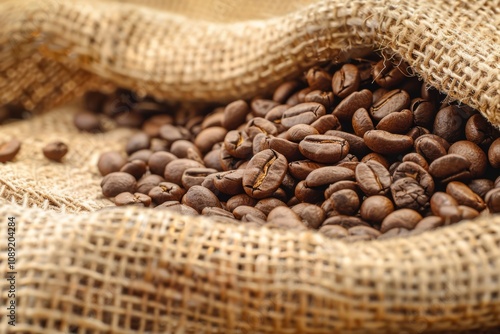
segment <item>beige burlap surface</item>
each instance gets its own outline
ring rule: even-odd
[[[0,272],[7,273],[7,217],[16,217],[17,262],[16,271],[17,325],[9,327],[6,307],[8,282],[0,280],[0,333],[413,333],[487,329],[500,326],[500,217],[485,217],[410,238],[351,244],[328,240],[313,232],[296,233],[216,223],[203,218],[187,218],[153,210],[113,208],[96,211],[112,203],[101,196],[96,161],[101,152],[121,148],[132,131],[120,129],[97,135],[78,133],[70,123],[77,106],[59,108],[29,120],[0,127],[0,141],[17,136],[24,144],[15,161],[0,166]],[[384,49],[407,61],[427,83],[480,110],[493,124],[500,124],[499,1],[280,1],[153,1],[88,1],[78,0],[0,1],[0,104],[19,103],[30,109],[44,110],[73,99],[92,87],[120,85],[168,99],[222,101],[251,96],[274,86],[320,60],[343,58],[366,48]],[[62,164],[46,161],[40,151],[49,140],[62,138],[70,143],[70,152]]]

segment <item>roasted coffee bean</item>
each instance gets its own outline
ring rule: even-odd
[[[148,135],[153,138],[161,136],[160,135],[160,130],[161,126],[168,124],[172,124],[173,120],[172,116],[168,115],[156,115],[149,118],[142,124],[142,131],[146,133]]]
[[[224,139],[227,133],[226,129],[222,127],[210,127],[201,131],[196,137],[194,143],[199,149],[203,154],[209,152],[214,144],[224,141]]]
[[[379,88],[374,91],[373,90],[372,100],[372,104],[374,104],[384,95],[388,92],[389,92],[389,90],[385,88]]]
[[[331,114],[327,114],[327,115],[322,116],[312,123],[311,126],[317,130],[319,134],[324,134],[326,131],[331,130],[339,130],[341,129],[341,125],[337,117]]]
[[[412,128],[405,134],[408,136],[409,136],[415,141],[421,136],[425,135],[430,133],[430,131],[420,126],[417,126]]]
[[[334,73],[332,80],[332,85],[333,93],[341,98],[344,98],[356,91],[357,91],[360,85],[360,76],[358,68],[352,64],[344,64],[339,70]]]
[[[349,233],[348,239],[351,241],[357,241],[359,239],[352,238],[350,238],[351,236],[364,237],[366,238],[359,238],[360,241],[361,240],[370,240],[378,238],[381,234],[381,232],[377,230],[372,227],[361,225],[358,226],[355,226],[348,229],[348,235]]]
[[[182,204],[177,201],[167,201],[155,207],[155,209],[160,210],[166,210],[170,211],[186,216],[197,216],[199,213],[194,209],[189,206]]]
[[[290,99],[287,100],[287,104],[292,105],[296,105],[296,104],[305,102],[305,96],[310,92],[314,90],[310,87],[307,87],[300,90],[296,93],[296,102],[298,103],[292,104],[294,103],[290,103]],[[293,96],[292,94],[292,96],[291,99]]]
[[[100,155],[97,165],[99,171],[102,176],[105,176],[113,172],[118,172],[127,162],[125,158],[119,153],[115,151],[109,151],[111,152],[106,152]]]
[[[419,221],[412,232],[412,235],[421,233],[426,231],[430,231],[442,226],[443,226],[444,223],[441,217],[437,216],[428,216]]]
[[[402,160],[404,162],[411,162],[415,163],[421,167],[426,170],[428,170],[429,166],[427,162],[423,156],[417,153],[413,152],[405,155]]]
[[[251,109],[255,117],[260,118],[265,117],[267,113],[279,104],[278,102],[271,100],[257,98],[257,99],[252,100],[251,105]]]
[[[243,100],[237,100],[227,105],[224,110],[224,114],[222,122],[222,126],[228,130],[233,130],[245,122],[246,116],[250,113],[250,109],[247,103]]]
[[[314,90],[307,94],[304,101],[305,103],[310,102],[314,103],[318,103],[324,106],[326,110],[331,110],[329,109],[333,106],[334,100],[334,94],[331,92],[326,92],[318,90]]]
[[[151,155],[148,160],[148,166],[151,173],[156,174],[162,176],[164,175],[164,173],[166,165],[172,161],[177,159],[177,157],[173,154],[169,152],[165,152],[159,151],[161,152],[156,152]]]
[[[329,185],[324,192],[324,198],[328,198],[334,193],[340,190],[347,189],[353,190],[354,191],[360,195],[361,195],[360,189],[359,188],[356,182],[354,181],[344,180],[346,181],[339,181]]]
[[[407,208],[412,209],[418,211],[423,211],[427,208],[429,197],[422,185],[418,183],[418,181],[411,177],[405,177],[395,181],[391,186],[391,192],[394,202],[398,208]]]
[[[265,119],[266,118],[256,117],[249,121],[246,126],[246,131],[249,137],[249,138],[253,140],[255,136],[262,133],[262,134],[274,136],[278,135],[278,131],[275,125],[271,122]]]
[[[339,225],[325,225],[320,228],[319,231],[321,233],[327,237],[333,239],[343,239],[347,237],[348,233],[347,229]]]
[[[392,181],[391,177],[388,170],[381,164],[375,161],[370,161],[358,164],[355,171],[355,177],[358,184],[363,193],[369,196],[387,194],[390,188]]]
[[[166,181],[178,184],[182,184],[182,176],[185,171],[190,168],[204,168],[204,166],[197,162],[189,159],[178,159],[170,162],[165,168],[164,177]]]
[[[190,160],[200,160],[202,155],[198,148],[191,142],[186,140],[178,140],[173,143],[172,144],[170,148],[170,153],[174,154],[176,157],[181,158],[186,158],[190,159],[190,156],[195,156],[196,158]]]
[[[485,198],[486,193],[495,187],[493,181],[488,179],[474,179],[468,183],[468,186],[471,190],[482,198]]]
[[[133,111],[132,112],[128,112],[122,113],[119,114],[114,117],[114,120],[118,126],[122,127],[135,128],[140,128],[143,123],[145,119],[145,116]]]
[[[413,162],[407,161],[399,164],[393,174],[393,180],[396,181],[403,178],[410,177],[416,180],[425,192],[426,195],[430,197],[433,193],[435,188],[435,184],[432,177],[424,168],[417,164]]]
[[[344,189],[336,192],[332,194],[329,198],[325,200],[321,206],[322,209],[326,212],[327,216],[342,215],[354,215],[359,209],[360,203],[359,198],[356,192],[352,190],[348,189]]]
[[[259,210],[251,206],[242,205],[237,207],[236,207],[232,212],[236,219],[242,219],[243,216],[250,215],[257,217],[259,219],[266,220],[267,218],[265,214]]]
[[[309,160],[302,160],[298,161],[289,162],[288,169],[291,175],[295,178],[299,180],[305,180],[308,175],[314,170],[318,168],[326,166],[327,165],[319,163]]]
[[[233,157],[225,148],[226,147],[222,147],[219,151],[219,161],[223,171],[228,171],[230,170],[237,169],[243,164],[244,160]]]
[[[382,234],[382,232],[377,239],[380,240],[384,240],[391,239],[397,237],[405,237],[409,235],[411,235],[412,231],[405,228],[400,227],[396,227],[389,230]]]
[[[153,153],[153,151],[149,149],[142,149],[140,150],[135,152],[128,157],[127,161],[140,160],[144,161],[146,164],[149,159]]]
[[[460,155],[464,157],[471,162],[470,171],[471,177],[475,178],[483,176],[486,170],[487,164],[487,159],[486,155],[482,149],[474,143],[467,141],[458,141],[451,145],[447,152],[450,154],[456,154]]]
[[[460,220],[469,219],[473,219],[479,216],[479,212],[476,210],[468,206],[460,205],[458,207],[460,214]]]
[[[462,212],[458,206],[444,206],[439,209],[439,216],[443,219],[444,223],[444,225],[447,225],[454,224],[462,220]]]
[[[325,219],[326,215],[324,211],[321,207],[308,203],[302,203],[295,205],[291,208],[300,218],[306,225],[307,227],[315,229],[319,228]]]
[[[51,160],[55,161],[60,162],[65,155],[67,154],[68,150],[68,146],[63,142],[59,141],[55,141],[55,142],[50,143],[45,146],[42,151],[45,157]]]
[[[151,189],[158,185],[162,182],[165,182],[165,179],[161,176],[153,174],[149,175],[147,175],[142,177],[137,183],[137,192],[145,194],[149,193]]]
[[[471,168],[471,162],[467,159],[461,155],[455,154],[448,154],[435,160],[430,164],[429,169],[429,173],[434,177],[440,179],[442,183],[458,180],[470,179],[471,177],[470,166]]]
[[[423,156],[428,162],[433,162],[433,161],[446,155],[449,147],[449,143],[445,140],[435,135],[430,134],[426,134],[421,136],[416,139],[414,145],[416,152]]]
[[[292,106],[285,104],[283,105],[278,105],[270,110],[265,116],[264,118],[269,121],[272,122],[277,128],[279,132],[280,129],[284,129],[284,128],[281,124],[281,120],[284,113],[287,110]]]
[[[500,138],[497,138],[491,145],[488,150],[488,159],[490,163],[493,168],[500,168]]]
[[[259,133],[253,138],[252,147],[252,151],[253,155],[257,154],[262,151],[270,148],[270,141],[272,137],[272,136],[264,134],[265,133]]]
[[[334,109],[333,114],[335,116],[341,121],[351,121],[353,115],[358,109],[363,108],[367,110],[369,109],[372,103],[372,92],[366,89],[358,92],[352,93],[341,101],[338,106]]]
[[[153,138],[151,142],[150,150],[154,152],[167,152],[168,150],[168,146],[166,141],[162,139],[157,138]]]
[[[377,153],[390,155],[394,155],[403,153],[411,149],[413,145],[413,139],[409,136],[398,134],[394,134],[386,131],[380,130],[370,130],[365,133],[363,137],[367,147]]]
[[[96,114],[88,112],[79,112],[74,115],[73,122],[76,128],[82,131],[84,131],[94,133],[101,131],[102,129],[99,118]]]
[[[343,227],[348,229],[357,226],[370,226],[370,225],[358,217],[352,216],[340,215],[336,215],[338,216],[333,216],[328,218],[323,222],[322,226],[331,225],[339,225]]]
[[[467,122],[465,128],[465,133],[466,139],[480,146],[485,147],[489,147],[494,140],[495,140],[495,136],[499,134],[493,127],[482,115],[477,114],[470,117]],[[494,168],[499,168],[498,166]]]
[[[450,195],[446,193],[442,192],[435,192],[431,198],[430,202],[431,210],[434,215],[439,216],[439,212],[440,208],[447,206],[453,206],[457,207],[458,206],[458,202]]]
[[[311,90],[315,90],[330,91],[332,88],[332,76],[328,72],[324,70],[319,67],[313,67],[308,70],[306,75],[306,79]]]
[[[201,127],[202,130],[212,127],[220,127],[224,126],[222,125],[224,117],[224,108],[215,108],[212,112],[205,116],[202,122]]]
[[[488,209],[491,214],[498,213],[500,213],[500,188],[494,188],[487,193],[485,197],[485,201],[487,205]]]
[[[271,221],[279,219],[297,220],[301,221],[300,216],[291,209],[286,206],[279,206],[274,208],[268,213],[267,218],[268,221]]]
[[[360,161],[365,163],[369,161],[373,160],[381,164],[386,168],[388,169],[390,165],[386,158],[382,155],[381,154],[372,152],[364,156]]]
[[[295,81],[288,81],[283,83],[279,86],[277,88],[274,92],[273,96],[273,100],[279,103],[284,103],[299,89],[301,85],[300,81],[299,81],[293,80]]]
[[[293,231],[303,231],[307,230],[307,228],[302,221],[298,219],[279,218],[269,221],[266,225],[267,228],[271,228],[285,229]]]
[[[231,212],[236,208],[240,206],[249,206],[254,207],[257,202],[257,200],[249,196],[245,193],[241,194],[239,194],[231,197],[226,203],[227,210],[231,211]]]
[[[323,196],[323,192],[320,189],[308,187],[306,184],[306,181],[300,181],[296,186],[294,194],[297,199],[301,202],[311,203],[315,204],[324,200]]]
[[[412,230],[422,218],[422,217],[417,211],[405,208],[404,209],[400,209],[393,212],[388,215],[382,222],[380,232],[385,233],[391,229],[399,227],[409,229],[407,230]]]
[[[237,158],[244,159],[248,157],[252,154],[252,142],[246,133],[246,132],[235,130],[229,131],[226,135],[224,139],[224,147],[232,156]]]
[[[299,104],[288,109],[284,112],[281,120],[281,124],[288,129],[295,125],[300,124],[311,124],[326,113],[326,109],[322,104],[314,102],[308,102]]]
[[[390,88],[395,86],[401,83],[405,78],[405,76],[401,70],[397,67],[393,65],[391,61],[387,59],[383,59],[378,62],[373,68],[373,77],[376,83],[385,88]]]
[[[145,162],[141,160],[132,160],[134,161],[127,162],[120,170],[120,172],[124,172],[129,174],[133,176],[136,180],[140,179],[146,172],[147,170],[147,166]]]
[[[481,211],[487,207],[481,197],[472,191],[468,186],[461,182],[455,181],[451,181],[446,187],[446,193],[450,195],[455,198],[458,204],[468,206],[476,210]]]
[[[413,118],[414,122],[417,126],[422,126],[428,128],[433,124],[434,117],[436,112],[434,104],[431,102],[421,98],[416,98],[411,101],[410,109],[413,114]]]
[[[394,206],[391,200],[384,196],[377,195],[375,196],[371,196],[365,199],[362,203],[360,209],[360,215],[363,220],[376,224],[381,224],[384,219],[391,213],[394,211]]]
[[[201,185],[207,176],[211,174],[217,173],[217,170],[209,168],[202,168],[196,167],[194,168],[189,168],[184,171],[181,178],[181,182],[184,189],[188,189],[195,185]]]
[[[159,137],[167,141],[168,145],[170,145],[177,140],[185,139],[188,140],[190,139],[190,135],[188,130],[182,127],[175,126],[171,124],[166,124],[161,126],[159,130]]]
[[[383,130],[391,133],[398,134],[405,134],[410,129],[413,124],[413,116],[412,112],[408,109],[403,109],[402,111],[398,112],[391,113],[386,116],[377,124],[376,129],[379,130]]]
[[[300,153],[299,148],[299,144],[293,142],[288,140],[276,137],[272,137],[269,141],[269,148],[274,150],[284,155],[287,160],[291,161],[300,160],[305,157]]]
[[[185,205],[189,206],[196,210],[200,214],[204,207],[221,207],[221,204],[217,196],[208,189],[202,186],[195,185],[188,189],[186,193],[182,198],[181,203]]]
[[[410,97],[408,93],[404,91],[399,89],[394,90],[390,91],[381,97],[369,110],[371,115],[374,120],[379,121],[391,113],[400,111],[409,107],[410,103]],[[364,108],[368,110],[368,106]]]
[[[238,170],[234,170],[218,173],[215,175],[214,182],[214,186],[221,192],[225,194],[232,195],[236,195],[244,192],[242,181],[245,170],[239,169]]]
[[[235,218],[233,214],[221,208],[217,207],[205,207],[204,209],[203,207],[201,214],[207,216],[220,216],[234,219]]]
[[[465,127],[466,121],[463,116],[464,116],[459,107],[454,105],[451,105],[438,111],[435,117],[433,128],[433,133],[443,138],[450,143],[457,141],[463,138]]]
[[[299,142],[309,135],[314,135],[319,134],[318,130],[312,126],[311,125],[303,124],[298,124],[287,130],[289,139],[293,142]]]
[[[307,176],[305,180],[305,185],[310,188],[315,187],[327,186],[334,183],[345,180],[355,180],[355,173],[351,170],[345,167],[331,166],[318,168],[310,172]]]
[[[151,198],[154,203],[158,204],[158,205],[168,201],[180,201],[186,192],[185,190],[178,185],[170,182],[161,182],[156,186],[152,187],[148,194]]]
[[[363,137],[366,132],[375,129],[374,126],[373,121],[372,121],[368,112],[365,108],[359,108],[359,109],[355,111],[352,117],[352,126],[354,131],[357,136],[362,137]]]
[[[257,202],[254,206],[254,207],[262,212],[267,216],[274,208],[281,206],[289,208],[285,202],[273,197],[269,197],[269,198],[262,199]]]
[[[243,176],[243,186],[246,193],[251,197],[261,199],[269,196],[278,189],[287,171],[287,160],[283,155],[271,149],[267,149],[255,155],[248,164]]]
[[[139,193],[131,194],[133,193],[128,192],[124,192],[119,194],[114,198],[114,203],[118,206],[131,205],[145,207],[149,207],[151,203],[151,198],[147,195]]]
[[[334,163],[339,161],[345,157],[349,152],[349,143],[344,139],[339,137],[323,135],[311,135],[304,138],[299,144],[299,150],[304,156],[311,160],[322,163]]]
[[[127,192],[134,193],[136,189],[137,185],[136,179],[131,175],[127,173],[121,172],[112,172],[104,177],[101,182],[101,186],[103,195],[107,197],[114,197],[120,193]]]
[[[362,138],[350,133],[336,130],[329,130],[325,132],[325,135],[338,137],[345,139],[349,144],[349,153],[360,157],[365,155],[370,151]]]

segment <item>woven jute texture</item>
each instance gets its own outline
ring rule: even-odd
[[[36,111],[52,110],[26,121],[0,126],[0,142],[13,137],[23,139],[22,149],[14,161],[0,165],[0,288],[0,333],[348,333],[499,332],[493,328],[500,326],[500,216],[487,216],[409,238],[351,244],[327,239],[311,231],[298,233],[217,223],[202,217],[183,217],[162,211],[133,208],[105,208],[113,204],[101,195],[96,164],[100,152],[122,149],[132,130],[117,129],[101,134],[80,134],[71,124],[78,106],[53,107],[74,99],[90,88],[112,89],[116,84],[172,100],[226,101],[251,96],[273,87],[322,59],[342,59],[372,48],[406,61],[425,82],[480,110],[493,124],[500,125],[500,1],[350,1],[346,0],[312,1],[163,1],[0,0],[0,104],[19,104]],[[8,326],[9,282],[3,279],[7,270],[7,217],[16,217],[16,327]],[[51,162],[42,157],[41,148],[53,139],[64,139],[71,148],[63,163]]]

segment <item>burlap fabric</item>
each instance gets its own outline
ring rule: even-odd
[[[0,165],[0,229],[1,241],[0,272],[6,273],[7,217],[16,216],[17,262],[17,326],[9,326],[6,307],[8,281],[1,279],[0,332],[61,333],[255,333],[415,333],[486,329],[500,325],[500,217],[489,216],[406,239],[350,244],[328,240],[313,232],[296,233],[216,223],[204,218],[189,218],[156,211],[133,208],[100,209],[112,203],[100,195],[100,178],[95,165],[100,152],[122,148],[131,131],[122,129],[96,135],[78,133],[70,123],[76,107],[64,107],[25,121],[0,127],[0,141],[16,136],[24,141],[16,161]],[[161,97],[179,100],[223,101],[255,95],[302,71],[315,62],[326,59],[341,59],[369,48],[386,50],[408,62],[427,83],[480,110],[493,124],[500,125],[500,22],[499,1],[350,1],[346,0],[314,1],[161,1],[93,2],[81,0],[1,1],[0,6],[0,104],[19,103],[32,110],[45,110],[75,98],[91,87],[124,86]],[[50,140],[64,138],[71,148],[63,164],[52,163],[42,157],[41,148]]]

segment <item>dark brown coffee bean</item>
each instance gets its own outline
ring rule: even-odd
[[[311,160],[322,163],[334,163],[339,161],[345,157],[349,152],[349,143],[344,139],[339,137],[323,135],[311,135],[304,138],[299,144],[299,150],[304,156]]]
[[[305,98],[304,102],[308,102],[319,103],[324,106],[326,110],[331,110],[329,109],[333,106],[334,100],[334,94],[331,92],[326,92],[318,90],[314,90],[309,93],[305,96]]]
[[[452,143],[461,139],[464,137],[465,123],[466,122],[460,109],[460,108],[454,105],[451,105],[438,111],[435,118],[433,128],[433,133],[443,138],[448,142]]]
[[[236,130],[232,130],[227,133],[224,139],[224,146],[229,153],[233,156],[237,158],[244,159],[248,157],[252,154],[252,142],[248,136],[245,132]]]
[[[151,142],[151,146],[150,147],[151,151],[156,152],[167,152],[168,150],[168,145],[166,141],[162,139],[157,138],[153,138]]]
[[[326,131],[331,130],[339,130],[341,129],[341,125],[337,117],[331,114],[327,114],[327,115],[322,116],[312,123],[311,126],[317,130],[319,134],[324,134]]]
[[[172,116],[168,115],[162,115],[164,114],[160,115],[156,115],[151,117],[146,120],[145,121],[142,126],[142,131],[144,132],[152,138],[159,137],[160,133],[160,130],[161,126],[168,124],[172,124],[173,120]]]
[[[127,161],[140,160],[144,161],[146,164],[149,159],[153,153],[153,151],[149,149],[142,149],[140,150],[135,152],[130,155],[127,159]]]
[[[325,107],[321,104],[313,102],[308,102],[299,104],[288,109],[284,112],[281,120],[281,124],[286,128],[290,128],[295,125],[300,124],[311,124],[326,113]]]
[[[423,156],[428,162],[431,162],[446,155],[449,147],[449,143],[443,139],[437,136],[431,134],[427,134],[419,137],[415,141],[414,145],[416,152]]]
[[[337,215],[339,216],[333,216],[328,218],[323,222],[322,227],[324,226],[331,225],[339,225],[343,227],[348,229],[357,226],[368,226],[370,225],[358,217],[342,215]]]
[[[132,160],[134,161],[127,162],[120,170],[120,172],[124,172],[129,174],[133,176],[136,180],[140,179],[146,172],[147,170],[147,166],[145,162],[141,160]]]
[[[294,192],[295,197],[301,202],[311,203],[315,204],[320,202],[324,200],[323,193],[320,189],[315,188],[311,188],[307,186],[305,181],[300,181],[297,185]]]
[[[391,185],[391,193],[396,207],[401,208],[405,208],[412,209],[418,211],[423,211],[428,207],[429,196],[426,192],[422,185],[417,182],[418,181],[411,177],[405,177],[394,181]]]
[[[205,207],[204,209],[203,207],[201,214],[205,216],[220,216],[234,219],[235,218],[233,214],[221,208],[215,207]]]
[[[181,182],[184,189],[188,189],[195,185],[201,185],[207,176],[218,172],[214,169],[208,168],[195,168],[189,168],[184,171],[181,178]]]
[[[274,208],[268,213],[267,217],[267,221],[271,221],[279,219],[297,220],[301,221],[300,216],[291,209],[286,206],[279,206]]]
[[[389,90],[385,88],[379,88],[374,91],[373,90],[372,100],[372,104],[374,104],[384,95],[388,92],[389,92]]]
[[[333,136],[345,139],[349,144],[349,153],[360,157],[366,155],[369,151],[369,150],[364,141],[363,138],[347,132],[335,130],[329,130],[325,132],[325,135]]]
[[[343,239],[347,237],[348,233],[347,229],[339,225],[325,225],[320,228],[319,231],[321,233],[326,237],[332,239]]]
[[[287,204],[284,202],[276,198],[270,197],[268,198],[262,199],[257,202],[254,207],[262,212],[267,216],[274,209],[281,206],[286,207],[288,208]]]
[[[172,144],[170,148],[170,153],[174,154],[176,157],[181,158],[189,158],[190,155],[196,156],[196,158],[191,160],[200,160],[202,155],[198,148],[190,141],[184,140],[178,140],[173,143]]]
[[[257,154],[262,151],[270,148],[270,141],[272,137],[272,136],[264,134],[265,133],[259,133],[253,138],[252,147],[252,151],[253,155]]]
[[[128,192],[133,193],[136,189],[137,183],[134,177],[128,173],[120,172],[112,172],[104,177],[101,182],[101,186],[103,195],[107,197],[114,197],[119,194],[124,192]]]
[[[290,99],[287,100],[287,104],[292,105],[296,105],[296,104],[305,102],[305,96],[310,92],[314,90],[310,87],[306,87],[306,88],[299,90],[296,94],[296,99],[297,103],[293,104],[294,103],[290,103]],[[292,94],[292,96],[291,99],[293,96]]]
[[[220,127],[224,126],[222,125],[224,117],[224,108],[220,107],[219,108],[215,108],[212,112],[205,116],[202,122],[201,127],[202,130],[212,127]],[[179,124],[178,121],[177,124]]]
[[[218,149],[217,150],[213,150],[207,153],[203,159],[203,164],[208,168],[212,168],[217,170],[218,171],[222,171],[223,169],[220,158],[221,156],[221,151],[222,150]]]
[[[159,151],[161,152],[156,152],[151,155],[148,160],[148,165],[151,172],[151,173],[156,174],[162,176],[164,175],[164,173],[166,165],[172,161],[177,159],[177,157],[171,153],[167,152],[165,152]]]
[[[353,242],[353,241],[364,240],[370,240],[378,238],[381,234],[381,232],[377,230],[372,227],[360,225],[348,229],[348,233],[349,235],[346,239],[346,241]],[[357,237],[364,237],[362,238],[351,238],[352,236]]]
[[[189,159],[178,159],[170,162],[165,168],[164,175],[165,181],[178,184],[182,184],[182,176],[185,170],[192,168],[204,168],[204,166],[197,162]]]
[[[221,204],[217,196],[208,189],[202,186],[195,185],[190,188],[182,198],[181,203],[185,205],[189,206],[196,210],[200,214],[204,207],[221,207]]]
[[[358,68],[352,64],[344,64],[339,70],[334,73],[332,80],[332,85],[333,93],[341,98],[344,98],[356,91],[357,91],[360,85],[360,76]]]
[[[406,135],[412,137],[412,138],[415,142],[419,137],[429,133],[431,132],[427,129],[420,126],[415,126],[417,127],[414,127],[407,132]]]
[[[234,170],[218,173],[215,175],[214,182],[214,186],[221,192],[225,194],[231,195],[235,195],[243,193],[244,191],[242,183],[243,177],[245,171],[242,169],[237,169],[239,170]]]
[[[408,177],[415,179],[425,192],[426,195],[430,197],[433,193],[435,188],[435,184],[432,177],[424,168],[417,164],[413,162],[408,161],[402,163],[398,166],[393,174],[393,181]]]
[[[421,98],[416,98],[411,101],[410,109],[413,114],[414,123],[418,126],[422,126],[428,128],[432,126],[434,118],[436,112],[434,104],[431,102]]]
[[[153,202],[157,204],[161,204],[168,201],[180,201],[186,192],[185,190],[178,185],[170,182],[161,182],[156,186],[152,187],[148,194],[151,198]]]
[[[486,170],[487,164],[487,159],[486,155],[482,149],[474,143],[467,141],[458,141],[451,145],[448,151],[449,154],[456,154],[460,155],[464,157],[472,163],[469,169],[472,177],[475,178],[483,176]]]
[[[393,65],[391,61],[387,59],[383,59],[378,62],[373,68],[373,77],[376,83],[385,88],[390,88],[395,86],[401,83],[405,78],[405,76],[402,71],[398,67]]]
[[[144,194],[138,193],[133,194],[129,192],[124,192],[119,194],[114,198],[114,202],[116,206],[132,205],[137,206],[145,207],[149,207],[151,203],[151,198],[148,196]]]
[[[352,126],[354,131],[357,136],[362,137],[367,131],[376,129],[374,127],[373,121],[372,121],[368,112],[365,108],[360,108],[354,112],[352,119]]]
[[[356,168],[355,173],[355,177],[358,184],[361,190],[368,196],[387,194],[390,188],[392,181],[391,177],[388,170],[381,164],[377,162],[372,160],[365,163],[360,163]]]
[[[166,210],[180,214],[184,216],[197,216],[199,213],[194,209],[186,205],[182,204],[177,201],[167,201],[155,207],[156,210]]]
[[[251,109],[255,117],[259,118],[264,117],[265,117],[267,113],[275,107],[279,105],[279,103],[275,101],[271,100],[257,98],[257,99],[252,100],[251,105]]]
[[[430,231],[440,227],[444,225],[444,223],[441,217],[437,216],[429,216],[424,218],[419,222],[417,224],[413,230],[412,235],[418,234],[426,231]]]
[[[2,144],[0,144],[0,162],[4,163],[13,160],[20,150],[21,146],[21,142],[19,140],[15,139],[11,139],[11,140]]]
[[[470,117],[467,122],[465,128],[465,133],[466,139],[480,146],[486,147],[490,146],[495,139],[497,132],[489,122],[480,114],[477,114]]]
[[[355,175],[353,171],[347,168],[335,166],[327,166],[325,167],[318,168],[310,172],[307,176],[305,180],[305,185],[310,188],[314,187],[318,187],[330,185],[340,181],[347,180],[355,180]]]
[[[479,212],[476,210],[468,206],[459,205],[458,208],[461,216],[461,220],[468,219],[473,219],[479,216]]]
[[[449,154],[437,159],[430,164],[429,169],[429,173],[434,177],[443,180],[440,182],[448,182],[456,180],[462,180],[471,178],[471,171],[470,173],[471,162],[467,159],[461,155],[455,154]]]
[[[244,160],[236,158],[229,154],[229,152],[224,148],[226,147],[222,147],[219,151],[219,161],[223,171],[227,171],[235,169],[237,169],[243,164]]]
[[[299,124],[292,127],[287,131],[288,133],[289,140],[293,142],[299,142],[309,135],[315,135],[320,133],[313,126],[305,124]]]
[[[306,225],[307,227],[315,229],[319,228],[325,219],[326,215],[324,211],[321,207],[308,203],[302,203],[295,205],[291,208],[300,218]]]
[[[63,142],[59,141],[55,141],[55,142],[50,143],[45,146],[42,151],[45,157],[51,160],[55,161],[60,162],[63,157],[67,154],[68,150],[68,146]]]
[[[295,80],[293,81],[288,81],[283,83],[279,86],[276,89],[273,94],[273,100],[279,103],[284,103],[299,89],[301,85],[300,81]]]
[[[353,115],[358,109],[363,108],[368,110],[372,103],[372,95],[371,91],[365,89],[358,92],[354,92],[341,101],[339,105],[334,109],[333,114],[335,116],[341,121],[351,121]]]
[[[494,183],[492,180],[486,179],[474,179],[468,183],[468,186],[471,190],[482,198],[484,198],[487,192],[494,188]]]
[[[334,193],[327,199],[323,203],[320,207],[324,210],[328,217],[338,215],[354,215],[358,211],[360,204],[359,198],[356,192],[352,190],[348,189],[344,189],[338,191]]]
[[[377,195],[375,196],[371,196],[367,198],[362,202],[360,210],[360,215],[363,220],[376,224],[381,224],[384,219],[391,213],[394,211],[394,206],[391,200],[384,196]]]
[[[373,119],[379,121],[391,113],[400,111],[409,107],[410,103],[410,97],[407,92],[399,89],[394,90],[390,91],[383,96],[369,109]],[[368,110],[368,107],[365,108]]]
[[[325,191],[324,192],[324,198],[328,198],[334,193],[340,190],[347,189],[353,190],[354,191],[361,195],[360,189],[359,188],[356,182],[354,181],[344,180],[346,181],[339,181],[329,185]]]
[[[256,135],[261,134],[267,135],[274,136],[278,135],[278,131],[275,125],[270,121],[260,117],[257,117],[250,120],[247,124],[246,129],[246,133],[248,134],[249,138],[253,140]]]
[[[386,131],[380,130],[370,130],[365,133],[363,137],[367,146],[372,150],[377,153],[391,155],[400,154],[405,152],[411,149],[413,145],[413,139],[409,136],[397,134],[393,134]]]
[[[288,168],[289,171],[291,175],[295,178],[299,180],[305,180],[308,175],[314,170],[318,168],[323,167],[326,165],[309,160],[301,160],[299,161],[294,161],[289,163]]]
[[[259,210],[253,207],[249,206],[242,205],[237,207],[232,211],[232,212],[236,219],[242,219],[243,216],[247,215],[251,215],[256,217],[259,219],[265,220],[267,219],[266,215]]]
[[[457,223],[462,220],[462,212],[459,208],[458,206],[444,206],[440,208],[439,209],[439,215],[443,220],[445,226]]]
[[[137,112],[132,111],[130,112],[120,113],[114,117],[114,120],[118,126],[122,127],[135,128],[141,128],[142,125],[145,119],[145,116]]]
[[[331,91],[332,87],[331,85],[332,81],[332,76],[326,71],[318,67],[313,67],[308,70],[306,75],[306,79],[310,88],[313,90]]]
[[[162,182],[165,182],[165,179],[161,176],[153,174],[149,175],[147,175],[142,177],[137,183],[137,192],[145,194],[148,194],[152,188],[156,186]]]
[[[233,130],[245,122],[246,116],[250,113],[250,109],[247,103],[243,100],[237,100],[227,105],[224,110],[224,114],[222,122],[222,126],[228,130]]]
[[[270,110],[265,116],[264,118],[272,123],[277,127],[278,131],[285,128],[281,125],[281,120],[283,115],[285,111],[289,109],[292,106],[283,104],[284,105],[278,105]]]
[[[490,163],[493,168],[500,168],[500,138],[497,138],[490,146],[488,150],[488,159]]]
[[[213,145],[219,142],[223,142],[225,137],[227,133],[226,129],[222,127],[209,127],[209,128],[202,130],[196,137],[194,141],[195,144],[203,154],[204,154],[210,151]]]
[[[486,206],[484,202],[481,197],[472,191],[468,186],[461,182],[453,181],[446,186],[446,193],[450,195],[455,198],[458,204],[468,206],[476,210],[480,211],[484,210]]]
[[[249,206],[254,207],[257,202],[257,200],[249,196],[245,193],[241,194],[239,194],[231,197],[226,203],[227,210],[231,211],[231,212],[236,208],[240,206]]]
[[[99,118],[96,114],[88,112],[79,112],[74,115],[73,121],[76,128],[82,131],[84,131],[94,133],[99,132],[102,130]]]
[[[434,215],[439,216],[439,211],[441,207],[450,206],[458,206],[458,202],[450,195],[446,193],[442,192],[438,192],[434,193],[430,200],[431,210]]]
[[[391,113],[386,116],[377,124],[376,129],[379,130],[383,130],[392,133],[398,134],[402,134],[406,133],[410,129],[413,124],[413,116],[412,112],[408,109],[404,109],[399,112],[395,112]]]
[[[127,162],[125,158],[119,153],[115,151],[109,151],[111,152],[106,152],[100,155],[97,165],[99,171],[102,176],[105,176],[113,172],[118,172]]]
[[[487,193],[485,197],[485,201],[487,205],[490,214],[499,213],[500,213],[500,188],[494,188]]]
[[[278,189],[287,171],[288,163],[285,157],[281,154],[271,149],[267,149],[255,155],[248,164],[243,176],[243,186],[246,193],[251,197],[261,199],[269,196]]]
[[[423,218],[416,210],[406,209],[400,209],[393,212],[388,215],[382,222],[380,232],[385,233],[391,229],[399,227],[409,229],[407,230],[412,230],[417,224]]]
[[[307,228],[301,220],[297,219],[279,218],[275,218],[277,219],[270,220],[266,225],[267,228],[276,229],[285,229],[291,231],[303,231],[307,230]]]
[[[402,160],[404,162],[411,162],[415,163],[421,167],[426,170],[428,170],[429,166],[427,162],[423,156],[417,153],[413,152],[405,155]]]
[[[272,137],[269,141],[269,148],[274,150],[284,155],[287,160],[290,161],[300,160],[305,157],[300,153],[299,148],[299,144],[288,140],[276,137]]]
[[[388,169],[390,165],[389,164],[388,160],[382,155],[378,153],[373,153],[373,152],[364,156],[360,161],[365,163],[369,161],[373,160],[381,164],[386,168]]]
[[[184,139],[188,140],[190,139],[190,135],[187,129],[170,124],[166,124],[161,126],[159,130],[159,134],[160,138],[166,140],[168,145],[170,145],[177,140],[181,140]]]

